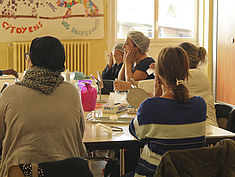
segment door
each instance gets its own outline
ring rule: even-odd
[[[235,105],[235,19],[235,8],[234,10],[235,5],[235,1],[233,0],[218,0],[218,30],[217,53],[217,87],[216,100],[219,101]]]

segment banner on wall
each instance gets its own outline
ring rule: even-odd
[[[35,0],[0,0],[0,42],[30,41],[34,38],[47,35],[53,36],[59,38],[60,40],[73,39],[100,39],[104,37],[104,23],[103,4],[103,0]]]

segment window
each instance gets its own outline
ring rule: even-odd
[[[121,39],[125,38],[128,32],[132,30],[136,30],[141,31],[147,36],[152,39],[167,38],[195,38],[196,31],[197,27],[197,0],[116,0],[116,20],[117,24],[116,29],[116,38]]]
[[[154,36],[154,0],[117,0],[117,39],[122,39],[126,37],[127,33],[131,30],[137,30],[142,32],[147,36],[151,38],[155,37]]]

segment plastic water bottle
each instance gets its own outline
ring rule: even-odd
[[[84,111],[91,111],[95,110],[96,106],[97,96],[97,92],[96,88],[92,87],[89,83],[85,83],[85,85],[81,90],[81,99]]]
[[[65,80],[68,82],[70,82],[70,73],[68,69],[67,69],[65,73]]]

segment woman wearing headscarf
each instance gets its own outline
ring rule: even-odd
[[[206,61],[206,53],[207,53],[204,47],[197,47],[191,43],[187,42],[185,42],[178,45],[181,47],[185,50],[188,56],[190,64],[189,75],[187,86],[191,95],[201,96],[206,102],[207,106],[207,123],[218,127],[216,116],[215,112],[214,101],[210,86],[208,79],[204,72],[201,71],[198,66],[205,63]]]
[[[124,80],[128,81],[132,80],[129,78],[133,78],[136,81],[148,79],[153,79],[154,75],[153,74],[149,75],[147,72],[147,68],[148,70],[150,64],[155,62],[153,58],[148,56],[147,53],[149,47],[150,41],[150,39],[141,32],[137,31],[130,31],[127,36],[124,47],[125,54],[124,55],[124,63],[119,73],[118,80]]]
[[[22,163],[24,164],[60,160],[71,157],[78,156],[85,157],[85,147],[82,141],[85,127],[83,113],[77,89],[71,84],[64,81],[60,71],[64,71],[65,53],[64,48],[60,41],[53,37],[47,36],[45,37],[37,38],[32,41],[30,48],[30,58],[32,65],[25,73],[23,80],[6,88],[0,98],[0,141],[2,149],[1,169],[0,176],[5,177],[5,176],[10,165]]]
[[[115,80],[115,78],[118,78],[118,75],[121,68],[123,64],[124,47],[124,43],[122,42],[120,42],[116,44],[115,45],[113,48],[112,53],[111,51],[108,55],[108,63],[104,70],[103,70],[102,74],[102,78],[108,80]],[[113,63],[114,61],[115,59],[115,63]]]

